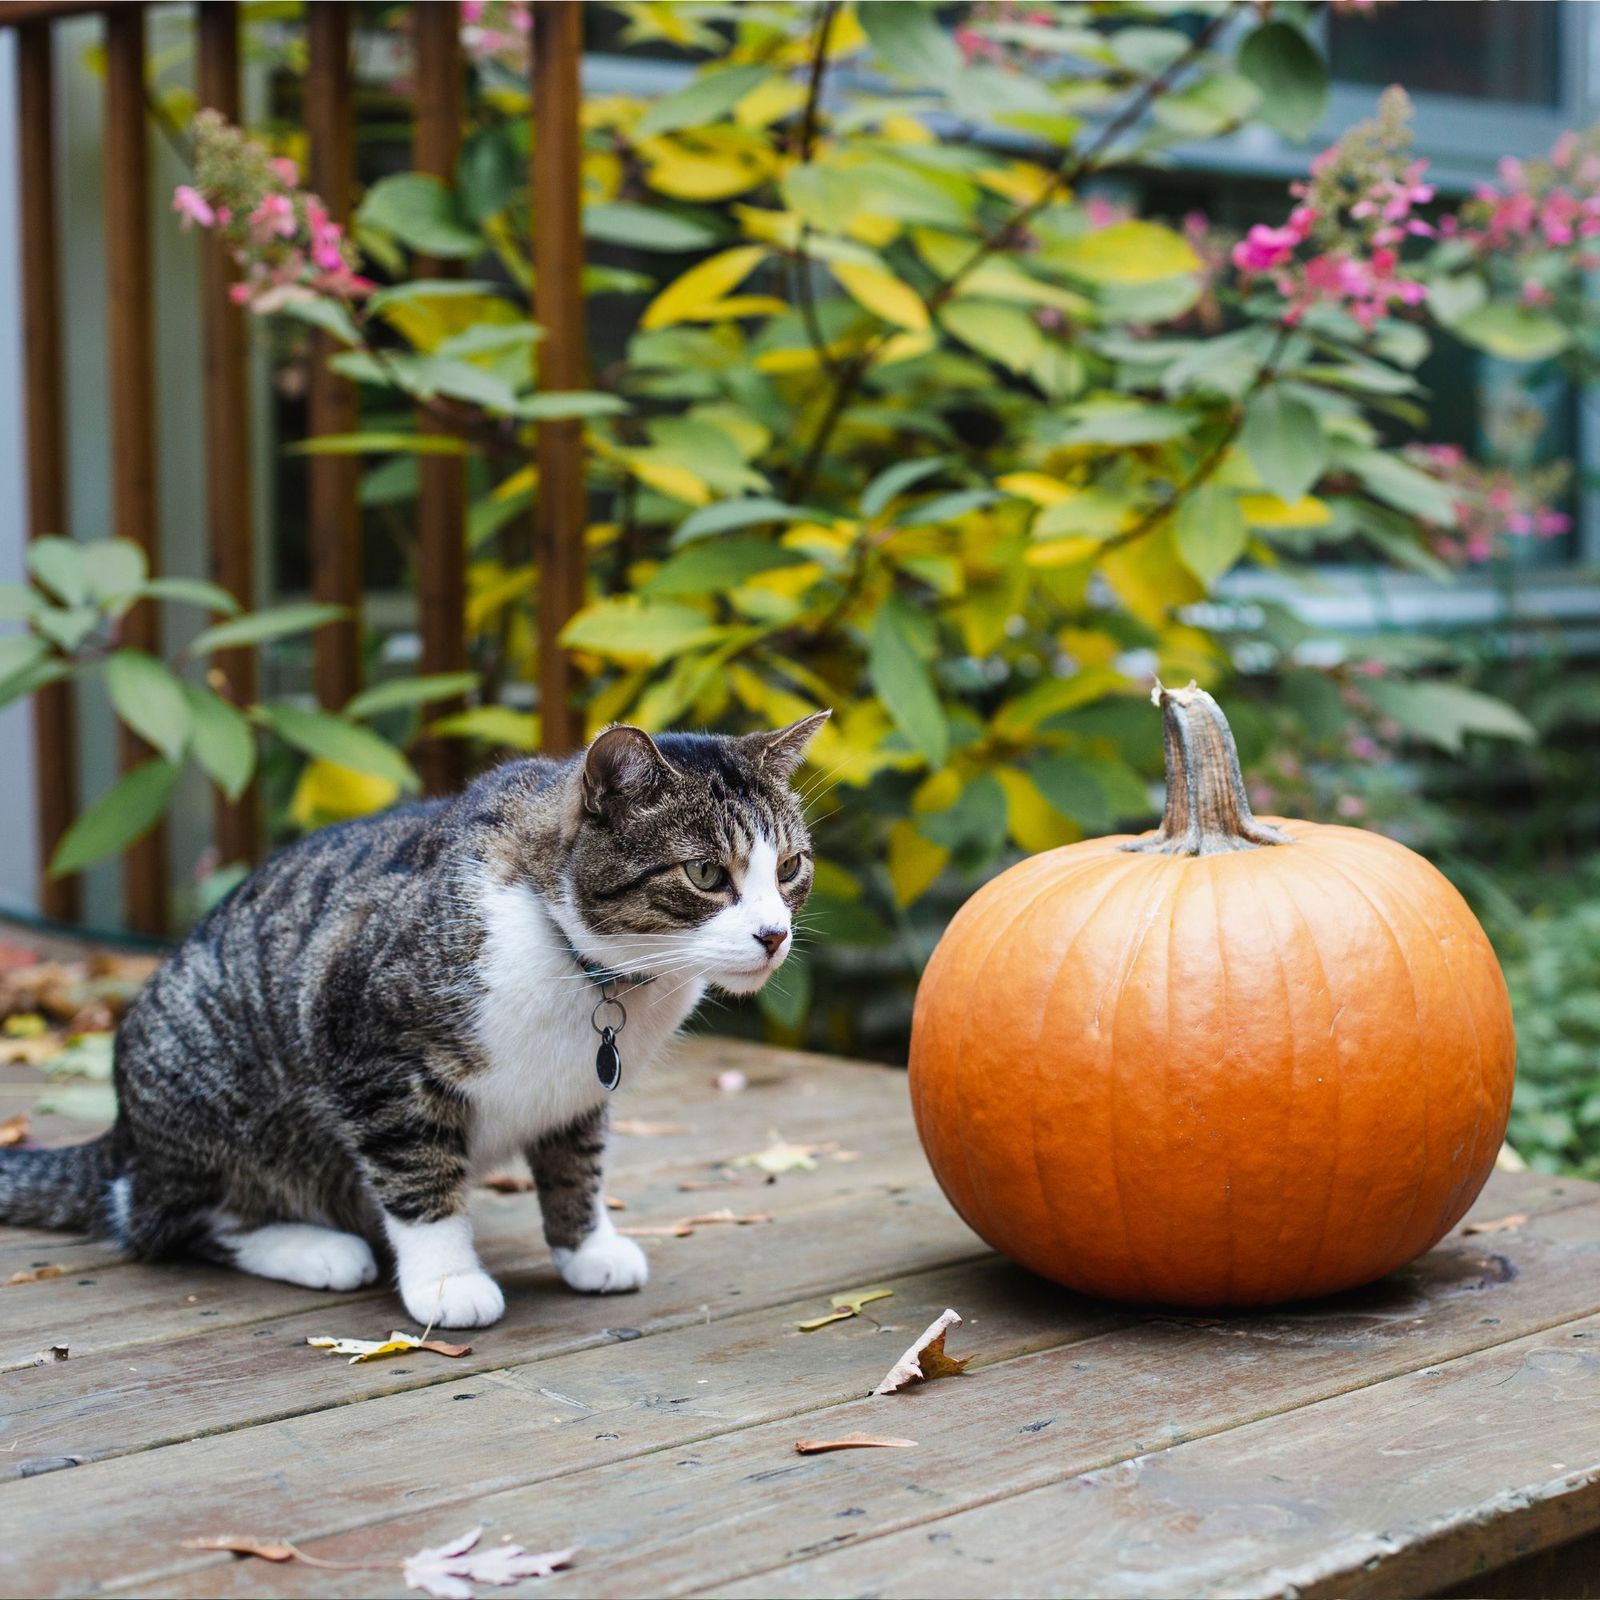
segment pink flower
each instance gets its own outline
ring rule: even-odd
[[[1269,272],[1287,263],[1305,236],[1301,231],[1290,226],[1275,228],[1262,224],[1251,226],[1244,240],[1235,245],[1232,254],[1233,263],[1242,273],[1257,274]]]
[[[218,219],[216,211],[197,190],[188,185],[180,185],[175,189],[171,208],[180,215],[182,227],[186,230],[196,223],[203,228],[210,228],[216,224]]]
[[[287,187],[294,188],[299,187],[300,177],[298,167],[292,159],[285,157],[273,157],[268,163],[270,168]]]
[[[248,223],[256,240],[264,243],[275,237],[292,238],[298,229],[292,200],[287,195],[270,193],[263,196],[248,218]]]

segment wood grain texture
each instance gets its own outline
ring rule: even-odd
[[[223,239],[207,232],[201,236],[201,319],[205,413],[205,482],[210,577],[248,610],[255,604],[255,587],[246,312],[228,298],[236,273]],[[240,114],[238,7],[227,0],[203,0],[198,9],[197,87],[200,104],[236,122]],[[214,805],[216,840],[221,864],[254,863],[260,851],[259,791],[254,782],[236,802],[217,790]],[[217,651],[211,658],[211,686],[236,705],[250,704],[257,696],[256,654],[250,647]]]
[[[309,525],[312,592],[317,601],[347,607],[350,617],[318,629],[313,639],[316,696],[324,709],[339,710],[360,688],[359,615],[362,579],[361,522],[358,501],[360,457],[336,454],[311,456]],[[322,0],[306,10],[309,61],[305,89],[310,188],[321,197],[332,220],[347,226],[351,213],[354,176],[353,85],[350,62],[352,7],[347,0]],[[328,370],[327,359],[340,348],[326,333],[313,335],[308,428],[313,437],[353,432],[360,426],[356,384]]]
[[[105,249],[107,268],[107,351],[110,413],[112,533],[136,543],[144,550],[152,573],[160,571],[156,482],[155,379],[150,240],[150,196],[145,97],[145,6],[131,2],[108,11],[105,24],[106,73],[103,162]],[[129,847],[123,855],[123,899],[125,924],[138,934],[163,934],[167,925],[168,850],[164,820]],[[146,600],[133,606],[119,624],[120,643],[155,654],[160,652],[159,616],[155,604]],[[157,753],[127,727],[118,724],[119,763],[124,773]]]
[[[582,389],[587,366],[582,281],[580,74],[582,7],[576,0],[549,0],[532,8],[533,138],[531,193],[536,318],[545,331],[537,356],[541,390]],[[575,680],[570,657],[559,642],[559,633],[584,602],[586,502],[581,420],[539,423],[536,454],[539,484],[534,513],[535,558],[538,575],[538,682],[542,749],[557,756],[571,752],[583,742],[583,720],[573,702]]]
[[[64,378],[57,235],[54,61],[50,22],[33,20],[20,27],[17,35],[20,264],[22,281],[28,537],[67,533]],[[76,816],[79,788],[75,694],[70,682],[43,686],[33,697],[32,716],[39,908],[48,917],[74,921],[82,914],[80,877],[50,878],[43,872],[60,838]]]
[[[418,545],[417,567],[421,641],[421,670],[427,674],[460,672],[467,666],[465,638],[465,571],[466,461],[459,457],[425,454],[419,458]],[[460,40],[460,6],[453,0],[437,0],[412,10],[416,39],[416,122],[413,153],[415,169],[454,185],[464,114],[464,63]],[[428,794],[447,794],[460,788],[466,775],[465,740],[434,737],[420,744],[416,761]],[[459,277],[459,263],[423,257],[414,269],[421,278]],[[428,707],[429,717],[441,717],[461,708],[459,699]],[[425,407],[418,418],[422,432],[444,431]]]

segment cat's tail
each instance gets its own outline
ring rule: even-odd
[[[100,1230],[108,1224],[109,1186],[121,1170],[113,1132],[92,1141],[74,1146],[40,1149],[0,1148],[0,1223],[67,1229]]]

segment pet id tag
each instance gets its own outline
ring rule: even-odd
[[[597,1050],[596,1063],[597,1076],[602,1087],[609,1092],[615,1091],[620,1082],[622,1063],[620,1053],[616,1043],[616,1031],[610,1026],[605,1026],[601,1031],[601,1042]]]

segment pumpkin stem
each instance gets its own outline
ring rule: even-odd
[[[1247,798],[1234,739],[1218,703],[1192,681],[1185,689],[1169,690],[1158,683],[1151,698],[1163,711],[1167,803],[1160,827],[1119,848],[1131,852],[1197,856],[1292,843],[1289,835],[1254,819]]]

